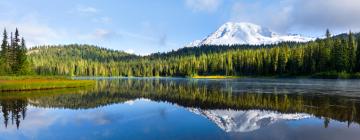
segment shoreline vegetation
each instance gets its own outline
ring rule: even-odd
[[[231,79],[250,78],[299,78],[318,79],[360,79],[360,73],[355,73],[337,72],[320,72],[322,73],[317,73],[310,75],[291,75],[287,74],[281,75],[277,75],[259,76],[255,75],[251,76],[247,75],[241,76],[234,76],[216,75],[204,75],[198,76],[200,75],[188,77],[185,78],[200,79]]]
[[[212,75],[204,76],[196,75],[198,76],[194,76],[188,77],[186,78],[199,79],[237,79],[242,77],[239,76],[228,76],[216,75],[210,76]]]
[[[43,90],[61,89],[66,88],[74,88],[85,87],[90,86],[95,84],[95,81],[91,80],[75,80],[68,78],[70,77],[56,76],[51,77],[49,76],[0,76],[0,92],[24,91]]]
[[[48,90],[53,89],[85,87],[95,84],[96,80],[86,79],[73,79],[73,77],[81,76],[98,77],[179,77],[197,79],[226,79],[249,78],[304,78],[327,79],[360,79],[360,33],[355,34],[351,33],[334,36],[331,35],[329,30],[326,31],[326,38],[312,41],[306,43],[286,42],[268,45],[234,45],[230,46],[222,45],[208,45],[196,47],[179,49],[179,50],[166,53],[157,53],[146,56],[139,56],[128,54],[124,52],[107,49],[89,45],[81,45],[39,46],[27,50],[24,38],[20,37],[17,28],[14,35],[9,38],[6,30],[4,30],[0,53],[0,75],[5,75],[0,77],[0,92],[17,91]]]
[[[0,76],[0,93],[3,92],[27,91],[44,90],[64,89],[73,88],[87,87],[90,86],[95,85],[96,81],[92,80],[76,79],[75,81],[72,77],[62,76]],[[196,79],[229,79],[252,78],[299,78],[322,79],[360,79],[360,73],[333,72],[323,72],[321,73],[317,73],[313,75],[306,75],[302,76],[296,75],[286,75],[252,76],[236,76],[214,75],[200,75],[185,77],[183,78]]]
[[[97,78],[178,78],[199,79],[231,79],[252,78],[295,78],[316,79],[360,79],[360,73],[353,73],[341,72],[331,71],[329,72],[325,72],[317,73],[309,75],[284,74],[272,75],[238,75],[234,76],[228,75],[204,75],[184,76],[74,76],[72,77],[78,79]]]

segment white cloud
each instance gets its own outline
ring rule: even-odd
[[[103,39],[111,37],[113,34],[113,32],[109,30],[103,29],[99,29],[95,30],[95,31],[92,35],[93,38],[98,39]]]
[[[108,17],[102,17],[98,18],[94,18],[92,21],[97,23],[108,24],[112,22],[112,18]]]
[[[194,11],[199,11],[212,12],[216,11],[222,2],[222,0],[185,0],[185,5],[189,8],[190,8]]]
[[[233,6],[231,17],[235,21],[242,21],[253,22],[261,25],[266,26],[281,32],[296,31],[311,32],[322,31],[328,28],[342,32],[346,32],[350,29],[360,31],[360,0],[282,0],[270,3],[258,0],[255,0],[250,2],[237,2]]]
[[[288,28],[289,24],[289,15],[293,7],[289,7],[288,3],[285,1],[281,1],[283,2],[268,4],[270,3],[264,3],[261,1],[254,1],[252,2],[246,2],[248,3],[242,2],[237,2],[232,6],[231,20],[235,21],[250,22],[264,26],[275,30],[281,32],[286,32]]]
[[[97,13],[98,11],[99,10],[93,7],[87,6],[78,6],[77,9],[78,12],[83,13]]]
[[[86,42],[91,40],[96,41],[102,41],[111,39],[117,35],[117,33],[113,31],[105,29],[104,29],[98,28],[100,29],[94,29],[96,30],[90,33],[79,35],[78,34],[78,38],[85,41]]]
[[[300,0],[293,0],[293,8],[292,15],[294,16],[293,23],[297,23],[301,26],[310,27],[321,27],[338,28],[340,27],[346,29],[353,28],[360,29],[360,0]]]
[[[60,116],[56,114],[52,114],[51,111],[47,110],[40,110],[32,107],[28,107],[27,115],[28,114],[32,114],[26,116],[25,120],[21,120],[20,127],[21,128],[17,130],[16,125],[10,125],[9,124],[7,128],[3,127],[0,127],[0,133],[3,137],[5,135],[9,136],[13,136],[15,140],[19,133],[23,134],[23,136],[27,139],[35,138],[44,130],[45,130],[59,120],[61,116]],[[48,117],[48,116],[52,116],[53,117]]]
[[[62,40],[64,36],[65,37],[68,34],[64,31],[57,30],[43,23],[39,22],[37,18],[34,16],[27,16],[18,20],[4,20],[0,21],[0,25],[4,26],[7,30],[9,34],[15,30],[15,28],[18,28],[21,36],[25,38],[27,46],[30,47],[35,45],[50,44],[57,40]]]
[[[132,49],[128,49],[126,50],[125,51],[125,52],[130,54],[134,54],[136,52]],[[131,103],[133,103],[129,101],[130,102],[126,102],[130,104]],[[131,104],[131,105],[132,105],[133,104]]]

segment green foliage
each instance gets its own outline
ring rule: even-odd
[[[355,73],[360,71],[360,53],[356,43],[358,39],[351,33],[331,37],[330,31],[326,31],[327,38],[323,39],[319,39],[305,43],[285,42],[279,44],[265,45],[223,45],[219,46],[215,45],[206,45],[198,47],[188,47],[166,53],[158,53],[147,56],[136,56],[117,51],[86,45],[45,46],[32,48],[29,52],[29,58],[34,65],[35,73],[42,75],[59,75],[82,76],[132,76],[141,77],[164,76],[197,76],[216,75],[239,76],[247,75],[252,76],[285,75],[311,75],[318,73],[335,71],[338,73]]]
[[[126,73],[129,71],[123,71],[117,62],[126,62],[130,59],[137,58],[137,56],[128,54],[124,52],[101,48],[94,46],[86,45],[82,45],[72,44],[74,45],[54,46],[50,46],[34,47],[29,50],[29,58],[33,64],[36,73],[42,75],[53,75],[86,76],[102,76],[119,75],[119,71]]]
[[[15,36],[14,39],[11,32],[10,44],[8,38],[7,32],[5,29],[3,33],[3,38],[1,46],[0,59],[1,64],[0,65],[0,75],[27,75],[32,73],[32,68],[31,64],[27,59],[27,49],[26,47],[24,38],[20,39],[20,37],[18,29],[17,28],[15,32]]]
[[[20,91],[39,90],[52,89],[67,88],[71,88],[88,86],[96,84],[94,83],[96,82],[89,80],[79,80],[59,79],[36,79],[28,78],[30,79],[12,80],[1,80],[0,83],[0,92],[16,91]]]

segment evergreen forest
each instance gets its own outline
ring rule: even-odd
[[[290,42],[284,42],[276,44],[266,45],[205,45],[197,47],[187,47],[164,53],[156,53],[146,56],[140,56],[126,53],[122,51],[108,49],[90,45],[73,44],[67,45],[54,45],[40,46],[32,47],[27,51],[24,38],[20,38],[19,32],[16,28],[14,35],[11,33],[9,38],[6,29],[3,34],[3,40],[1,45],[0,70],[0,75],[26,75],[30,74],[41,75],[89,76],[132,76],[141,77],[164,76],[183,77],[201,75],[252,76],[304,76],[309,75],[323,77],[321,76],[359,75],[360,69],[360,49],[356,49],[360,46],[360,35],[351,32],[334,36],[327,30],[324,38],[304,43]]]

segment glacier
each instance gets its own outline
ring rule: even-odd
[[[315,39],[314,38],[291,34],[287,35],[282,35],[275,32],[271,30],[252,23],[244,22],[227,22],[212,34],[201,40],[196,40],[184,46],[191,47],[205,45],[226,45],[245,44],[254,45],[269,44],[273,44],[290,41],[293,42],[307,42]]]

